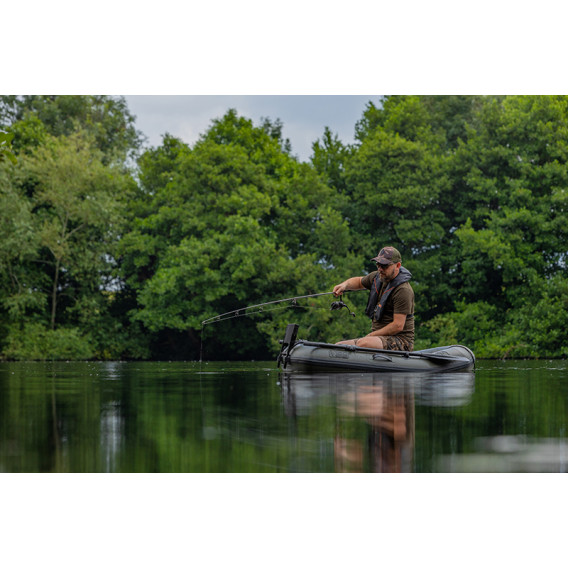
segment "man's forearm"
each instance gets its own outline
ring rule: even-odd
[[[345,290],[356,290],[363,289],[363,285],[361,283],[361,277],[352,277],[345,281],[346,286]]]
[[[403,330],[404,326],[401,326],[395,322],[392,322],[378,330],[372,332],[367,335],[370,336],[388,336],[395,335],[399,333]]]

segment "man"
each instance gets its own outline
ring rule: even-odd
[[[366,288],[370,290],[366,313],[372,320],[372,331],[364,337],[337,342],[343,344],[382,349],[412,351],[414,344],[414,292],[409,282],[411,278],[411,273],[401,265],[401,256],[398,250],[390,246],[381,249],[377,256],[371,260],[377,264],[377,270],[363,277],[352,277],[334,287],[333,292],[336,297],[346,291]]]

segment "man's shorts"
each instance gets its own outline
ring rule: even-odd
[[[384,336],[381,338],[386,345],[385,349],[389,350],[406,351],[412,351],[414,343],[413,341],[401,336]]]

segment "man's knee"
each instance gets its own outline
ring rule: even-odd
[[[351,339],[347,340],[343,340],[335,343],[337,345],[353,345],[355,344],[355,340]]]
[[[382,338],[377,336],[367,336],[358,340],[356,345],[359,347],[364,347],[378,349],[384,349],[384,343]]]

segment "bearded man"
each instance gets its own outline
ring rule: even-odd
[[[337,343],[380,349],[412,351],[414,344],[414,292],[409,282],[412,276],[410,272],[402,266],[402,260],[399,251],[390,245],[381,249],[377,256],[371,260],[376,263],[377,269],[364,277],[352,277],[335,286],[333,290],[334,295],[338,296],[349,290],[358,290],[366,288],[370,291],[366,313],[372,320],[372,331],[367,335],[360,338],[345,340]]]

